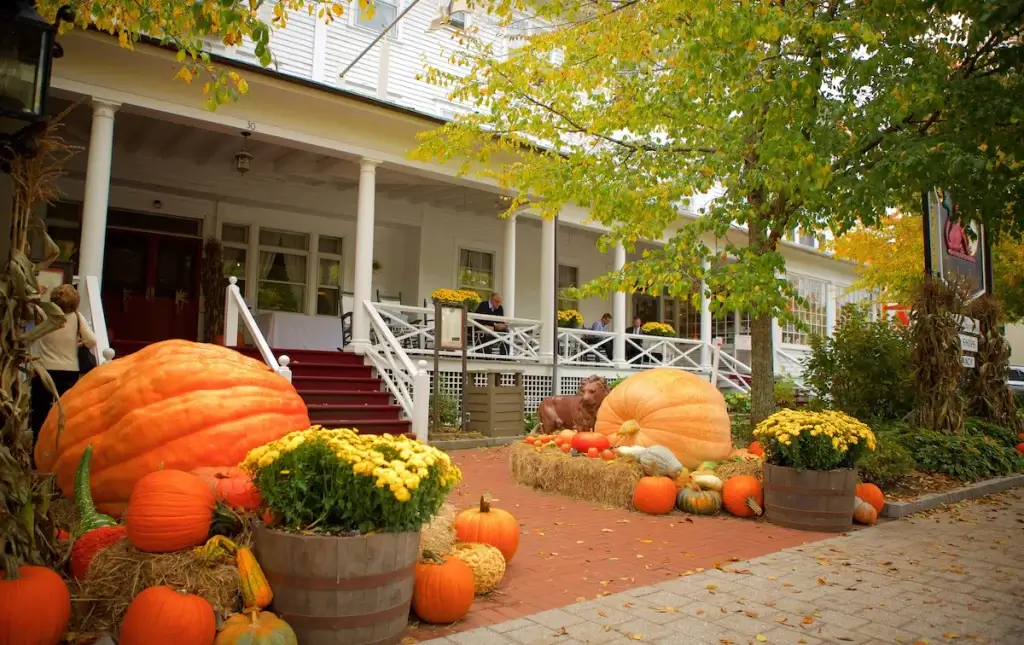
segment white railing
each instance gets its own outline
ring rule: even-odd
[[[466,332],[468,337],[467,357],[471,359],[533,361],[538,361],[540,321],[469,313]],[[403,352],[410,355],[432,355],[434,350],[434,320],[435,312],[433,308],[411,306],[393,303],[369,302],[366,304],[377,313]],[[462,354],[456,350],[441,350],[440,355],[447,357],[458,357]],[[498,322],[506,328],[499,331],[492,327]],[[382,343],[379,338],[373,345]]]
[[[292,382],[292,374],[289,367],[290,359],[285,355],[275,358],[268,344],[244,300],[237,285],[237,278],[232,276],[229,281],[225,297],[224,340],[225,346],[232,347],[237,346],[238,328],[238,320],[240,316],[264,361],[274,372]]]
[[[368,314],[372,333],[378,341],[371,344],[366,354],[388,391],[395,399],[411,422],[413,431],[417,439],[424,442],[428,440],[429,416],[430,378],[426,361],[421,360],[415,365],[385,319],[375,308],[381,304],[364,300],[364,306]]]
[[[559,364],[568,365],[615,367],[613,348],[615,336],[614,332],[569,328],[558,328]]]
[[[723,384],[731,388],[744,393],[749,393],[750,389],[749,384],[749,380],[751,373],[751,368],[734,357],[723,351],[719,352],[719,363],[717,371],[715,375],[716,385],[721,388]]]
[[[91,351],[98,366],[114,359],[115,352],[110,346],[101,297],[99,281],[97,276],[88,276],[84,277],[84,286],[81,277],[77,278],[81,301],[80,311],[84,309],[84,314],[91,326],[97,342]]]
[[[698,372],[702,371],[702,354],[707,343],[698,340],[637,334],[626,334],[626,362],[632,367],[644,368],[653,367],[667,367]]]
[[[794,355],[783,349],[775,349],[776,361],[776,372],[781,375],[787,376],[795,383],[797,387],[802,389],[804,386],[803,378],[804,366],[804,357]]]

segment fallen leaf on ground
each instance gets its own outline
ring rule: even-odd
[[[748,610],[747,610],[743,612],[746,616],[752,618],[756,618],[758,617],[758,613],[754,611]]]
[[[644,544],[650,544],[654,541],[650,539],[638,539],[638,541]]]
[[[567,628],[563,626],[558,630],[553,633],[554,636],[559,636],[568,634]]]
[[[706,589],[711,590],[713,590],[717,589],[717,585],[713,584],[708,584],[707,586],[706,584]]]
[[[613,529],[603,528],[602,527],[601,532],[613,532]]]
[[[813,623],[814,619],[810,617],[804,617],[802,621],[803,624],[808,625]]]
[[[943,632],[942,636],[945,638],[950,639],[956,639],[960,638],[960,635],[956,633],[950,632]]]
[[[782,624],[787,622],[788,618],[784,616],[780,616],[775,619],[775,622]]]
[[[762,642],[767,642],[767,638],[764,634],[760,633],[757,633],[755,637],[757,641]]]
[[[677,613],[680,611],[679,607],[673,606],[665,606],[661,607],[653,607],[653,610],[659,613]]]
[[[642,634],[638,633],[631,633],[626,636],[631,640],[635,640],[637,641],[642,640],[643,636]]]
[[[582,596],[578,596],[580,597],[576,597],[575,601],[578,602],[584,602],[587,600],[586,597]]]

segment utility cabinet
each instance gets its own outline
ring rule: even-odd
[[[525,395],[523,385],[522,372],[506,369],[468,371],[464,402],[467,417],[466,430],[478,432],[487,437],[498,437],[519,436],[525,434],[524,423]],[[501,385],[502,374],[514,373],[514,383],[510,385]],[[483,376],[483,385],[477,385],[478,376]]]

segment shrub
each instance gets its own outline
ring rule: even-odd
[[[975,418],[968,418],[965,423],[965,429],[969,434],[988,436],[994,439],[999,443],[1008,447],[1013,447],[1020,442],[1018,435],[1015,431],[991,422]]]
[[[775,381],[774,390],[774,396],[777,407],[784,409],[795,409],[797,400],[797,388],[795,382],[787,377],[784,377]]]
[[[750,395],[741,392],[739,393],[726,393],[724,397],[728,412],[731,414],[749,414],[751,408]]]
[[[816,396],[827,400],[832,408],[858,418],[902,418],[913,409],[913,393],[912,386],[913,366],[907,332],[886,321],[869,321],[866,312],[858,308],[850,308],[832,338],[813,337],[811,342],[812,352],[807,361],[803,378]]]
[[[539,424],[539,418],[536,412],[528,412],[524,414],[524,429],[526,434],[530,434]]]
[[[843,413],[834,411],[816,412],[789,410],[783,410],[772,415],[760,423],[754,431],[754,436],[761,444],[765,452],[766,461],[774,465],[803,469],[823,471],[854,467],[865,452],[876,450],[875,436],[870,428],[861,422]]]
[[[731,416],[731,435],[734,446],[745,448],[754,440],[753,431],[753,427],[750,420],[749,414],[737,414]]]
[[[919,469],[926,472],[942,473],[964,481],[975,481],[1024,471],[1024,457],[1009,445],[977,429],[951,435],[919,427],[906,434],[904,440],[918,464]]]
[[[444,452],[413,439],[383,435],[361,435],[350,429],[329,430],[316,426],[306,430],[294,432],[249,452],[241,465],[252,477],[266,505],[280,518],[284,529],[329,533],[417,531],[436,514],[448,495],[461,478],[461,472]]]
[[[431,395],[430,400],[430,418],[432,423],[435,400],[438,402],[439,410],[438,409],[440,427],[433,430],[438,431],[447,428],[462,429],[462,424],[460,402],[457,398],[446,394],[441,393],[437,395]]]
[[[891,485],[916,469],[917,465],[909,449],[902,444],[897,435],[893,434],[876,434],[877,446],[875,451],[864,454],[857,465],[862,481],[875,484],[883,488]]]

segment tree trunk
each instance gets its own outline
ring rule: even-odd
[[[751,320],[751,424],[755,425],[775,412],[776,408],[774,385],[774,354],[772,326],[772,315],[758,315]]]

